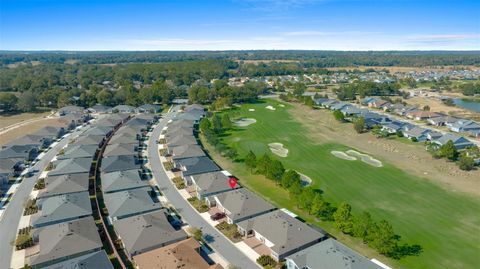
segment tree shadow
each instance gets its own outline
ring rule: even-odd
[[[394,254],[393,252],[392,258],[396,259],[400,259],[407,256],[418,256],[423,252],[423,248],[420,245],[416,244],[402,244],[404,245],[397,246],[395,252]]]

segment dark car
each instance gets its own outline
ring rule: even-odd
[[[225,213],[217,212],[219,213],[215,213],[215,214],[210,216],[211,220],[215,220],[214,221],[221,219],[225,217]]]

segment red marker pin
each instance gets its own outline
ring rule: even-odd
[[[236,178],[232,177],[230,177],[229,182],[230,185],[232,189],[234,189],[237,183],[237,182]]]

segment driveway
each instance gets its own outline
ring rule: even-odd
[[[149,161],[151,164],[153,174],[156,181],[162,192],[186,222],[191,226],[201,229],[209,244],[216,252],[231,264],[244,269],[259,268],[259,265],[251,260],[231,242],[221,234],[204,219],[188,203],[180,194],[168,178],[160,162],[156,141],[159,137],[162,129],[165,127],[168,120],[172,119],[178,110],[179,106],[175,106],[161,121],[155,128],[149,141],[148,151]]]
[[[0,222],[0,240],[1,244],[0,251],[0,269],[8,269],[10,264],[13,248],[11,244],[15,239],[21,215],[23,210],[23,206],[32,191],[35,184],[41,173],[37,172],[32,177],[24,179],[19,185],[16,191],[13,195],[2,216]],[[79,130],[76,130],[69,136],[61,141],[45,153],[43,157],[33,166],[33,169],[38,169],[39,171],[43,171],[49,163],[56,155],[71,139],[76,137],[87,129],[83,128]]]

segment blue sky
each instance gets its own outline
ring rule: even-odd
[[[329,50],[480,50],[480,1],[448,0],[307,0],[188,0],[168,1],[164,0],[148,1],[106,0],[102,1],[84,0],[44,1],[0,0],[0,49],[5,50],[226,50],[249,49],[306,49]]]

